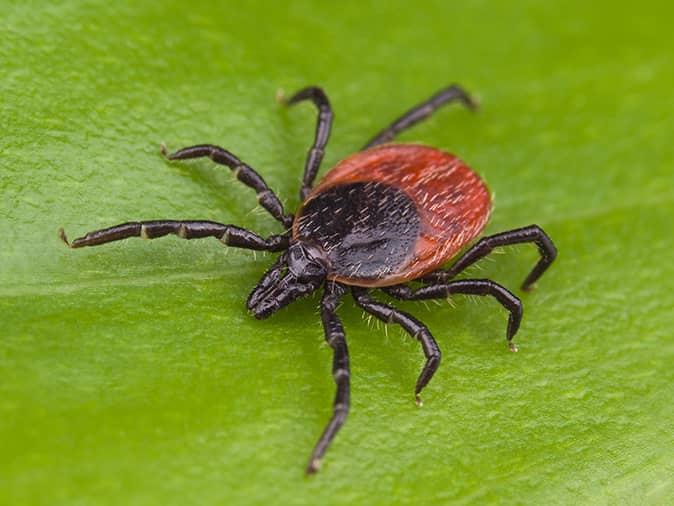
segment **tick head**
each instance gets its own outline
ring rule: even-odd
[[[290,247],[265,274],[248,297],[247,307],[257,319],[264,319],[299,298],[315,291],[323,282],[327,274],[327,267],[318,249],[303,243],[294,243]]]
[[[290,274],[300,283],[322,282],[325,278],[327,274],[327,263],[320,249],[302,242],[295,242],[288,248],[288,269]]]

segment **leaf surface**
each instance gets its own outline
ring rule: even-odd
[[[144,2],[130,4],[67,0],[54,5],[3,1],[0,23],[0,315],[0,504],[488,504],[669,504],[673,503],[674,251],[673,39],[666,22],[674,13],[669,3],[616,4],[611,2],[518,3],[370,2],[248,4],[191,2],[173,6]],[[399,304],[427,323],[443,350],[443,361],[418,410],[411,394],[423,358],[418,344],[395,328],[368,326],[350,300],[341,307],[352,359],[352,412],[316,477],[303,477],[305,459],[329,416],[333,393],[330,350],[324,343],[314,296],[260,323],[247,315],[243,301],[273,257],[223,248],[217,241],[133,240],[71,252],[60,243],[55,230],[62,225],[71,236],[132,219],[208,219],[245,226],[262,234],[279,232],[278,225],[255,206],[254,193],[238,184],[227,169],[205,161],[168,165],[159,155],[160,142],[172,149],[196,143],[222,144],[260,171],[290,209],[295,209],[304,156],[313,136],[315,112],[308,104],[287,111],[274,100],[275,93],[317,83],[327,90],[337,116],[322,172],[355,150],[402,111],[450,82],[460,82],[482,101],[477,115],[453,106],[401,136],[455,152],[485,177],[496,199],[488,234],[537,222],[559,246],[559,259],[532,294],[522,294],[526,312],[517,340],[521,352],[510,354],[504,342],[506,314],[494,301],[457,297],[452,305]],[[468,274],[492,278],[515,290],[537,258],[534,248],[522,246],[483,262]]]

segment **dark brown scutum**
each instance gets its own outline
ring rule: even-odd
[[[420,220],[413,202],[403,191],[391,186],[374,182],[337,185],[317,194],[304,205],[297,219],[297,239],[320,247],[325,253],[329,263],[329,278],[337,277],[355,280],[383,279],[407,263],[414,250],[420,231]]]

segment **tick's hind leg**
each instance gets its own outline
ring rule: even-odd
[[[549,267],[557,256],[557,251],[550,237],[536,224],[482,238],[464,253],[449,269],[432,272],[424,277],[422,281],[431,283],[444,282],[454,277],[469,266],[491,253],[496,247],[526,243],[534,243],[541,254],[541,258],[526,278],[522,285],[522,290],[530,290],[535,283]]]
[[[288,228],[292,225],[293,217],[284,213],[283,205],[261,176],[252,168],[230,152],[218,146],[206,144],[183,148],[173,153],[168,153],[165,146],[161,145],[161,153],[169,160],[178,160],[207,157],[214,161],[215,163],[229,167],[240,181],[256,191],[258,202],[265,209],[277,220]]]
[[[316,444],[312,453],[306,470],[307,474],[312,474],[319,470],[321,459],[348,415],[350,400],[350,372],[348,350],[344,330],[340,320],[336,314],[336,310],[340,299],[347,290],[342,286],[328,281],[321,303],[321,315],[326,341],[333,350],[333,359],[332,374],[337,387],[333,405],[333,414],[324,431]]]
[[[458,100],[471,109],[477,108],[477,103],[469,96],[467,92],[457,85],[452,85],[441,90],[425,101],[415,106],[393,122],[390,126],[381,131],[376,135],[362,148],[364,150],[391,141],[400,133],[418,123],[429,116],[438,109],[444,105]]]
[[[386,323],[397,323],[409,334],[420,342],[426,359],[424,366],[418,378],[415,389],[415,395],[417,404],[421,405],[420,393],[432,378],[440,363],[441,357],[441,352],[433,336],[425,325],[410,315],[400,310],[374,300],[368,295],[366,289],[358,288],[353,288],[352,291],[357,304],[366,311]]]
[[[59,236],[70,248],[78,248],[86,246],[93,246],[133,237],[152,239],[171,234],[187,239],[214,237],[229,246],[255,250],[274,251],[280,251],[287,248],[289,239],[284,235],[273,235],[266,239],[254,233],[239,227],[208,221],[153,220],[153,221],[130,222],[90,232],[81,237],[69,242],[63,229],[59,229]]]
[[[314,139],[313,143],[307,154],[304,170],[303,181],[300,191],[300,197],[303,202],[311,191],[314,180],[320,167],[321,162],[324,156],[325,148],[329,139],[333,117],[331,106],[328,98],[324,91],[320,88],[315,86],[311,86],[300,90],[288,99],[285,103],[291,105],[307,100],[312,101],[318,110],[318,114]]]
[[[487,279],[467,279],[444,283],[440,283],[413,289],[405,285],[399,285],[383,288],[385,292],[394,297],[403,300],[423,300],[447,298],[453,294],[464,294],[494,297],[503,307],[509,311],[509,317],[506,336],[510,347],[512,351],[518,351],[512,340],[520,326],[523,311],[521,301],[507,289],[497,283]]]

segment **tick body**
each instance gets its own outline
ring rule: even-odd
[[[433,148],[419,145],[388,144],[372,148],[347,158],[330,171],[298,211],[293,230],[293,239],[319,245],[327,254],[329,265],[328,279],[351,285],[367,287],[381,287],[409,281],[438,268],[484,229],[489,216],[491,199],[486,186],[478,176],[456,157]]]
[[[91,232],[69,243],[62,229],[59,236],[72,248],[93,246],[130,237],[157,238],[171,233],[186,239],[216,238],[228,246],[281,253],[247,298],[247,309],[258,319],[266,318],[295,300],[322,288],[320,311],[326,340],[333,351],[333,376],[336,386],[333,414],[310,457],[306,473],[315,473],[325,452],[347,417],[350,399],[350,368],[345,332],[336,311],[340,301],[349,290],[360,308],[386,323],[398,324],[420,343],[425,361],[415,387],[416,402],[440,364],[440,349],[427,327],[413,316],[371,296],[373,289],[399,300],[445,299],[457,293],[493,297],[509,312],[506,338],[511,347],[522,317],[522,303],[516,295],[490,279],[455,279],[460,273],[498,247],[522,243],[535,243],[541,256],[521,287],[529,290],[556,258],[556,248],[542,229],[535,224],[482,238],[468,246],[483,231],[491,212],[491,198],[486,186],[477,174],[455,156],[428,146],[390,143],[397,134],[424,119],[446,103],[458,101],[471,108],[476,105],[464,90],[454,84],[415,106],[370,140],[359,152],[343,160],[327,174],[317,186],[313,186],[331,130],[333,114],[327,96],[318,86],[301,89],[286,102],[291,105],[308,99],[318,110],[315,137],[306,159],[300,195],[303,201],[296,214],[286,214],[280,201],[258,173],[226,149],[209,144],[186,147],[169,155],[162,146],[162,152],[170,161],[206,157],[231,169],[242,183],[256,191],[259,203],[284,227],[282,232],[265,238],[238,226],[203,220],[173,220],[133,221]],[[463,249],[463,253],[447,267],[446,265]]]

